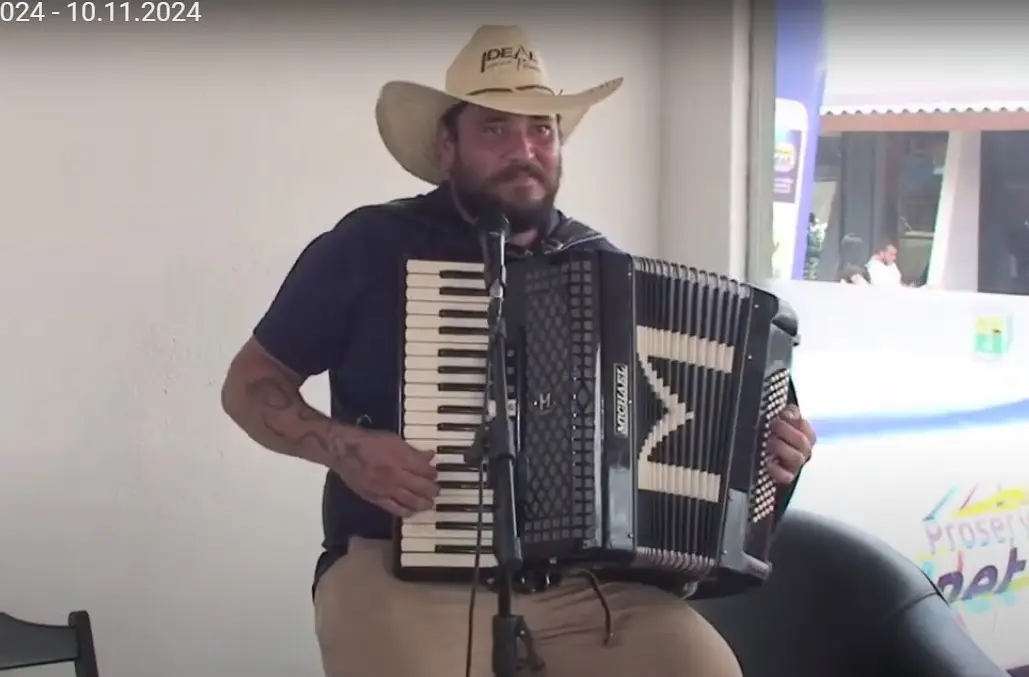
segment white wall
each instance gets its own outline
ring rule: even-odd
[[[937,0],[868,0],[858,3],[847,0],[826,0],[826,56],[828,68],[822,113],[927,111],[970,108],[974,110],[1014,108],[1029,104],[1029,71],[1023,66],[1029,59],[1029,45],[1024,38],[1023,27],[1029,19],[1029,4],[1007,0],[983,0],[974,4]]]
[[[391,77],[437,82],[458,47],[479,22],[521,21],[533,32],[561,86],[573,90],[622,73],[628,79],[622,93],[589,115],[568,149],[562,206],[636,252],[658,254],[661,192],[676,189],[683,212],[664,218],[698,237],[725,237],[731,215],[740,229],[740,204],[738,168],[723,167],[698,185],[685,174],[678,188],[661,181],[664,153],[725,154],[738,130],[714,123],[731,115],[729,96],[707,106],[662,111],[667,83],[682,75],[697,81],[720,45],[710,32],[732,36],[734,17],[680,16],[675,39],[710,36],[674,63],[662,63],[660,16],[643,5],[616,14],[599,6],[589,16],[544,16],[541,9],[435,17],[404,9],[403,19],[322,13],[315,22],[257,13],[214,16],[208,4],[200,26],[53,29],[19,25],[0,29],[0,121],[7,131],[0,142],[0,368],[5,377],[0,435],[0,609],[36,621],[57,621],[74,607],[92,612],[104,677],[319,674],[308,589],[320,540],[320,470],[256,449],[221,413],[217,396],[225,368],[304,243],[358,204],[403,196],[423,188],[392,162],[377,137],[371,112],[378,87]],[[742,265],[742,253],[717,248],[698,262],[723,270]],[[686,130],[666,149],[658,123],[668,114]],[[698,261],[681,239],[661,255]]]

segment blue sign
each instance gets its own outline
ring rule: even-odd
[[[820,121],[820,110],[824,94],[826,70],[825,47],[825,13],[824,0],[779,0],[777,10],[776,89],[775,126],[775,164],[773,194],[773,277],[799,279],[803,278],[814,183]]]

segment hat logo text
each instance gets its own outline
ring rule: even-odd
[[[480,73],[484,73],[487,69],[503,65],[509,65],[512,61],[518,70],[524,69],[539,70],[538,60],[534,52],[522,46],[511,47],[504,47],[492,48],[482,52],[481,58]]]

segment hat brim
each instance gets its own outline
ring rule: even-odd
[[[562,139],[566,141],[590,108],[611,96],[622,86],[623,78],[617,78],[578,93],[555,95],[539,91],[503,92],[490,92],[469,96],[459,96],[413,82],[393,81],[383,85],[376,106],[376,120],[380,135],[387,149],[402,167],[414,176],[434,185],[438,185],[446,179],[439,170],[436,154],[436,141],[439,122],[445,112],[458,103],[465,102],[511,114],[532,116],[557,115]]]

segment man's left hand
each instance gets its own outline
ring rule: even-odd
[[[769,445],[769,474],[776,483],[788,484],[793,482],[801,468],[810,460],[816,439],[813,428],[801,415],[799,409],[793,405],[788,405],[772,424]]]

